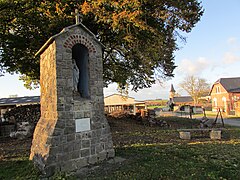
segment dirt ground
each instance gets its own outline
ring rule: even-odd
[[[0,138],[0,161],[4,160],[13,159],[24,156],[24,155],[28,155],[30,151],[31,145],[31,143],[32,139],[30,138],[23,140],[11,139],[13,138],[8,137],[6,138]]]

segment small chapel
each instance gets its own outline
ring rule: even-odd
[[[78,12],[76,12],[76,24],[67,27],[57,34],[49,38],[49,39],[36,54],[40,57],[41,112],[41,116],[34,133],[31,150],[30,158],[46,177],[50,176],[57,171],[68,172],[76,171],[86,166],[98,163],[115,156],[110,128],[104,114],[103,77],[103,64],[102,59],[104,47],[90,30],[81,23]]]

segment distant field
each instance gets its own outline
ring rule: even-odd
[[[150,101],[146,101],[147,108],[150,109],[158,108],[162,108],[166,107],[166,104],[168,100],[148,100]]]
[[[161,101],[167,102],[169,100],[151,100],[154,102],[163,102]]]
[[[161,108],[165,108],[167,106],[147,106],[148,109]]]

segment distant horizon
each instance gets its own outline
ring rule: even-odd
[[[16,94],[14,95],[10,95],[7,97],[0,97],[0,99],[6,99],[17,98],[32,97],[39,97],[42,95],[31,95],[19,96]],[[129,98],[134,98],[137,102],[138,100],[139,99],[135,99],[135,98],[128,95],[123,94],[119,93],[115,93],[107,96],[104,95],[104,98],[115,94],[120,95],[127,96]],[[146,99],[140,101],[148,101],[163,100],[168,100],[169,98],[169,97],[167,98],[163,99],[165,98],[151,99]],[[180,93],[180,96],[174,96],[177,97],[192,97],[189,95],[181,95]]]
[[[22,94],[10,94],[6,96],[0,96],[1,100],[3,98],[12,98],[11,96],[23,97],[34,96],[40,96],[40,88],[36,88],[38,89],[31,90],[25,89],[28,91],[34,93]],[[171,86],[171,85],[167,88],[164,90],[168,92],[167,96],[163,97],[156,97],[143,99],[143,97],[142,97],[139,99],[136,98],[134,94],[135,93],[137,94],[137,92],[136,92],[129,91],[128,97],[132,97],[136,99],[137,100],[145,100],[143,101],[152,100],[165,100],[169,98],[169,93]],[[104,97],[106,97],[115,94],[122,94],[116,90],[115,91],[110,91],[106,88],[104,88]],[[211,84],[209,85],[211,86],[217,81],[220,79],[229,78],[240,78],[240,76],[235,76],[237,77],[222,77],[218,79],[217,79]],[[176,91],[181,97],[187,96],[191,96],[185,93],[182,94]],[[112,84],[109,86],[113,86],[115,84]],[[39,94],[35,92],[38,91],[39,91]],[[148,90],[146,87],[144,90]],[[175,87],[173,83],[174,89]],[[115,86],[117,86],[116,83]],[[112,94],[108,94],[111,93],[112,92]],[[24,86],[23,88],[25,88]],[[117,90],[117,87],[116,88]]]
[[[239,9],[240,5],[240,0],[231,0],[231,3],[224,1],[210,0],[212,1],[203,1],[202,4],[205,11],[200,21],[196,25],[191,32],[187,34],[183,34],[186,38],[186,45],[182,42],[178,41],[179,50],[174,53],[175,59],[175,63],[177,67],[174,71],[175,77],[160,84],[156,80],[156,84],[153,84],[151,88],[141,89],[137,92],[129,90],[129,96],[133,97],[138,100],[149,99],[168,99],[171,83],[177,92],[183,96],[187,95],[187,93],[179,87],[179,83],[184,80],[185,77],[189,75],[194,75],[198,77],[206,79],[209,84],[211,85],[219,79],[221,78],[240,77],[239,66],[240,68],[240,23],[238,20],[240,17]],[[40,96],[40,89],[28,90],[23,86],[23,82],[19,80],[18,75],[14,75],[6,74],[6,76],[0,78],[1,89],[0,92],[0,98],[2,98],[17,94],[20,96]],[[104,88],[104,97],[118,92],[116,84],[112,84],[107,87],[109,88]]]

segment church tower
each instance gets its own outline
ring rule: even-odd
[[[171,84],[170,94],[169,95],[169,99],[172,100],[175,95],[175,91],[176,92],[173,86],[173,84]]]

